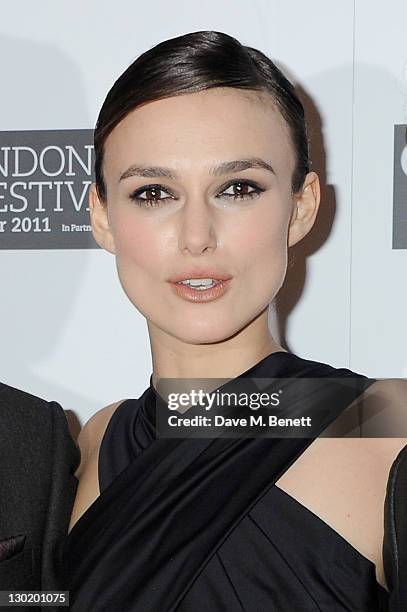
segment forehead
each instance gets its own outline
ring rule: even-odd
[[[294,155],[288,126],[278,109],[270,94],[227,88],[214,88],[199,92],[174,96],[145,104],[132,111],[112,130],[105,143],[104,165],[106,178],[122,172],[131,163],[140,161],[171,166],[180,170],[197,167],[201,169],[218,161],[258,155],[272,160],[276,170],[285,167],[290,175],[294,166]]]

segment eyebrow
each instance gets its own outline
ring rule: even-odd
[[[209,171],[211,175],[218,176],[233,172],[237,172],[252,168],[257,169],[264,169],[276,175],[272,166],[263,159],[256,157],[252,157],[246,159],[236,160],[222,163],[211,168]],[[179,177],[176,172],[169,168],[158,166],[141,166],[136,164],[131,166],[120,175],[119,182],[133,176],[138,176],[147,178],[156,177],[165,177],[175,180]]]

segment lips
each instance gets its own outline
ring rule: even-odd
[[[173,275],[168,281],[174,283],[191,279],[208,278],[212,279],[216,281],[226,281],[232,278],[232,276],[218,269],[211,268],[205,269],[200,268],[199,270],[195,268],[178,274]]]
[[[206,288],[201,290],[179,282],[169,282],[170,286],[177,296],[189,302],[200,303],[204,303],[211,302],[219,298],[229,291],[231,280],[221,280],[215,283],[212,287]]]

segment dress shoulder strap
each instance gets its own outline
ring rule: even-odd
[[[119,472],[127,466],[131,458],[127,445],[123,443],[123,436],[126,432],[127,424],[131,415],[134,410],[134,404],[135,400],[126,399],[118,406],[111,416],[104,433],[100,444],[98,464],[98,475],[100,494],[104,491]]]
[[[407,445],[401,449],[392,465],[389,475],[384,508],[384,525],[383,558],[386,580],[391,594],[389,612],[394,612],[407,609]]]

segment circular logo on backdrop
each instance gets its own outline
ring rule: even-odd
[[[400,161],[401,165],[401,167],[405,175],[407,176],[407,144],[403,149],[401,155]]]

